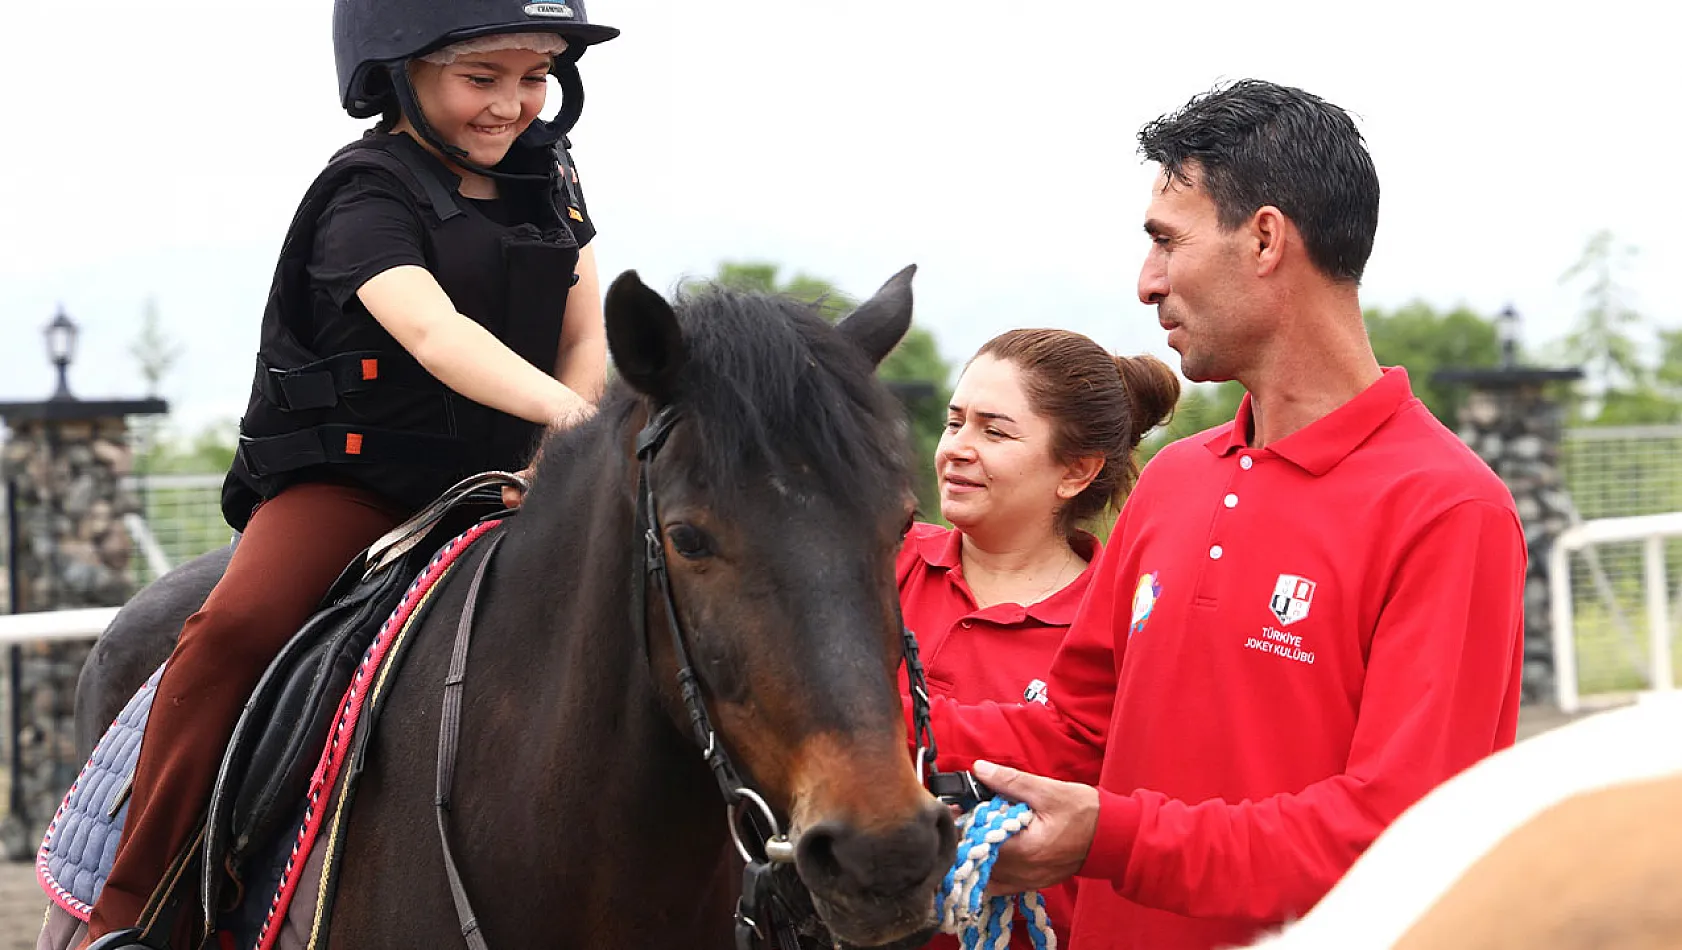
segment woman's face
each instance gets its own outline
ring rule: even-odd
[[[1032,409],[1016,364],[984,354],[976,358],[961,375],[951,400],[946,428],[935,453],[942,516],[956,527],[971,533],[991,525],[1012,530],[1029,523],[1052,524],[1059,508],[1086,486],[1091,476],[1083,478],[1053,456],[1054,422]]]
[[[506,49],[470,53],[445,66],[418,60],[411,62],[411,81],[428,122],[443,140],[466,151],[471,162],[491,168],[503,159],[516,138],[533,122],[545,105],[550,56],[528,50]]]

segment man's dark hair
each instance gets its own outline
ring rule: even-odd
[[[1190,186],[1193,165],[1215,205],[1222,229],[1239,227],[1260,207],[1273,204],[1302,232],[1308,255],[1317,268],[1335,280],[1358,283],[1372,248],[1378,218],[1379,186],[1374,166],[1355,123],[1345,111],[1299,89],[1257,80],[1244,80],[1193,98],[1181,110],[1148,123],[1139,132],[1140,151],[1146,159],[1159,163],[1171,178]]]

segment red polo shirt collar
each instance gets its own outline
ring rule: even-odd
[[[1406,369],[1400,366],[1384,369],[1381,378],[1331,413],[1300,430],[1267,446],[1267,450],[1316,476],[1324,475],[1364,442],[1399,410],[1415,400]],[[1213,430],[1203,443],[1213,454],[1224,457],[1248,446],[1248,437],[1252,427],[1252,396],[1246,391],[1233,422]]]
[[[1075,541],[1076,550],[1089,562],[1087,568],[1070,583],[1051,595],[1032,605],[998,604],[980,613],[1001,623],[1018,623],[1030,616],[1044,624],[1066,626],[1071,623],[1084,595],[1099,548],[1096,538],[1082,530]],[[974,597],[962,575],[961,552],[962,531],[956,530],[913,540],[916,554],[931,566],[945,569],[950,573],[952,582],[962,591],[974,609]]]

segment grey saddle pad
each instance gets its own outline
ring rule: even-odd
[[[139,755],[141,738],[163,668],[161,664],[131,699],[100,740],[60,806],[45,835],[36,862],[38,879],[52,901],[85,922],[114,862],[128,808],[127,785]]]

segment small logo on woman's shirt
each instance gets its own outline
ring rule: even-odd
[[[1132,603],[1131,624],[1129,630],[1129,638],[1142,630],[1152,614],[1156,602],[1160,596],[1162,588],[1156,571],[1140,575]]]

